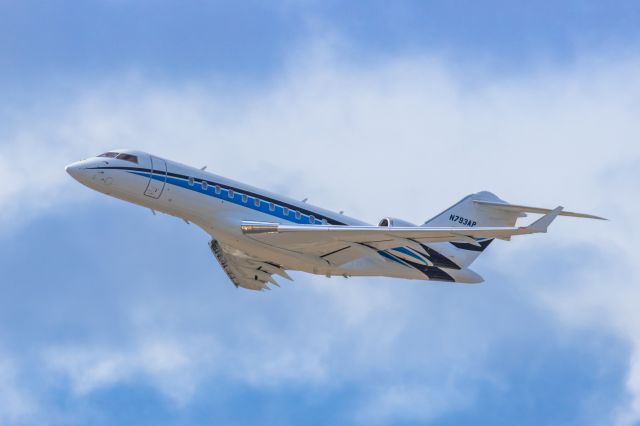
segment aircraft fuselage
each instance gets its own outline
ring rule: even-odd
[[[286,269],[331,276],[336,275],[386,276],[416,279],[427,279],[424,274],[413,268],[409,268],[380,256],[365,256],[343,265],[335,266],[326,261],[320,256],[314,256],[265,244],[242,233],[240,227],[244,221],[268,222],[314,225],[368,225],[362,221],[306,203],[260,189],[196,168],[138,151],[118,150],[117,153],[127,153],[137,161],[105,157],[94,157],[71,164],[66,169],[69,174],[84,185],[110,196],[183,219],[200,227],[221,243],[258,258],[266,258]],[[457,274],[463,279],[463,272],[450,270],[451,274]]]

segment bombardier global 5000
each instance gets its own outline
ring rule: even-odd
[[[244,184],[195,168],[139,151],[129,150],[115,150],[67,166],[66,171],[79,182],[95,190],[120,199],[175,216],[197,225],[211,235],[210,249],[235,286],[255,290],[269,289],[268,284],[277,285],[274,275],[289,279],[288,269],[329,276],[380,276],[459,283],[480,283],[484,279],[469,267],[494,239],[509,240],[512,236],[546,232],[549,225],[558,216],[603,219],[596,216],[565,211],[560,207],[548,209],[509,204],[490,192],[479,192],[468,196],[420,226],[395,218],[384,218],[376,226],[299,201]],[[525,217],[527,213],[542,214],[540,218],[527,226],[515,226],[518,218]]]

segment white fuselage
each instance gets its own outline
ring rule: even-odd
[[[111,196],[180,218],[197,225],[221,243],[252,256],[269,259],[287,269],[325,275],[341,275],[386,276],[416,279],[427,279],[419,270],[405,267],[381,256],[366,256],[339,266],[331,265],[320,257],[268,245],[242,233],[240,227],[244,221],[302,224],[368,225],[362,221],[244,184],[192,167],[137,151],[118,150],[136,157],[137,163],[113,158],[95,157],[69,165],[66,170],[77,180],[88,187]]]

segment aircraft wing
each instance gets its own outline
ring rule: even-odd
[[[250,256],[239,250],[222,245],[217,240],[212,239],[209,244],[211,250],[223,269],[235,286],[259,291],[269,289],[268,284],[269,283],[279,286],[273,278],[274,273],[288,280],[292,280],[285,270],[278,265]]]
[[[477,239],[495,238],[509,240],[512,236],[546,232],[549,225],[561,213],[563,208],[559,206],[528,226],[519,227],[409,227],[359,226],[312,225],[286,225],[274,223],[254,222],[245,222],[240,226],[243,233],[268,244],[284,248],[290,248],[297,251],[308,252],[315,245],[326,247],[332,245],[337,248],[342,247],[358,247],[361,256],[364,249],[382,250],[399,246],[410,246],[421,243],[442,242],[458,242],[481,246]],[[309,250],[304,249],[309,246]]]

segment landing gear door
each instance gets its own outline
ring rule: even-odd
[[[167,173],[167,168],[166,161],[152,156],[150,157],[151,163],[151,176],[147,187],[144,194],[152,198],[157,199],[160,197],[164,189],[166,183]]]

